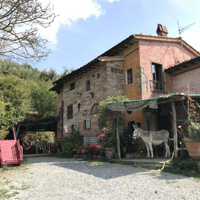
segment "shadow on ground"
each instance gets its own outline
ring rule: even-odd
[[[81,161],[77,159],[72,158],[72,159],[67,158],[47,157],[37,157],[35,158],[30,158],[27,160],[31,163],[47,163],[51,166],[55,166],[60,167],[66,169],[72,170],[86,174],[100,178],[107,180],[108,179],[118,178],[120,177],[132,175],[143,175],[148,174],[149,176],[153,176],[153,178],[158,179],[169,181],[172,180],[182,179],[186,178],[184,176],[171,174],[157,171],[153,170],[154,171],[141,168],[130,166],[118,164],[106,164],[95,166],[90,166],[88,161]]]

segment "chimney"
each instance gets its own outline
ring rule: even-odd
[[[160,36],[167,37],[168,32],[166,27],[160,24],[158,24],[157,31],[156,31],[159,37]]]

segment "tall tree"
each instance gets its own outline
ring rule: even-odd
[[[31,101],[32,109],[37,112],[40,116],[39,117],[43,118],[52,116],[56,116],[57,108],[57,95],[55,92],[49,91],[50,87],[51,89],[53,85],[50,81],[41,80],[39,80],[33,84],[32,83],[31,92]]]
[[[24,120],[26,114],[30,107],[30,101],[29,94],[30,94],[27,83],[26,81],[12,75],[8,76],[0,76],[0,92],[1,90],[0,99],[0,110],[1,108],[0,120],[1,124],[7,127],[11,127],[16,124],[20,121]]]
[[[46,28],[53,22],[55,18],[55,14],[53,12],[53,8],[49,4],[45,6],[38,0],[0,0],[0,56],[6,59],[11,59],[17,61],[39,61],[43,58],[47,56],[50,52],[46,45],[48,40],[42,39],[38,33],[39,26]]]

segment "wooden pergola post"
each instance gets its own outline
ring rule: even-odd
[[[117,149],[118,157],[121,161],[121,157],[120,144],[119,129],[119,112],[116,112],[116,122],[117,126],[116,124],[116,130],[117,144]]]
[[[171,102],[172,109],[173,121],[173,129],[174,143],[174,148],[175,158],[179,157],[178,156],[178,152],[177,139],[177,128],[176,117],[176,113],[175,102]]]

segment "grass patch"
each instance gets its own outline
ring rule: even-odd
[[[188,159],[181,159],[177,158],[177,159],[172,160],[172,166],[164,168],[163,172],[173,173],[174,174],[178,174],[189,177],[193,177],[198,181],[200,181],[200,170],[199,165],[200,167],[200,161],[196,161]]]
[[[18,194],[20,193],[16,191],[12,192],[8,191],[10,190],[4,189],[0,189],[0,199],[3,200],[16,196]]]
[[[24,158],[22,164],[19,166],[6,166],[6,165],[1,168],[0,169],[0,173],[2,173],[6,171],[16,170],[25,169],[31,164],[26,160],[28,159]]]
[[[97,161],[93,161],[89,162],[88,166],[100,166],[105,164],[109,164],[107,162]]]

